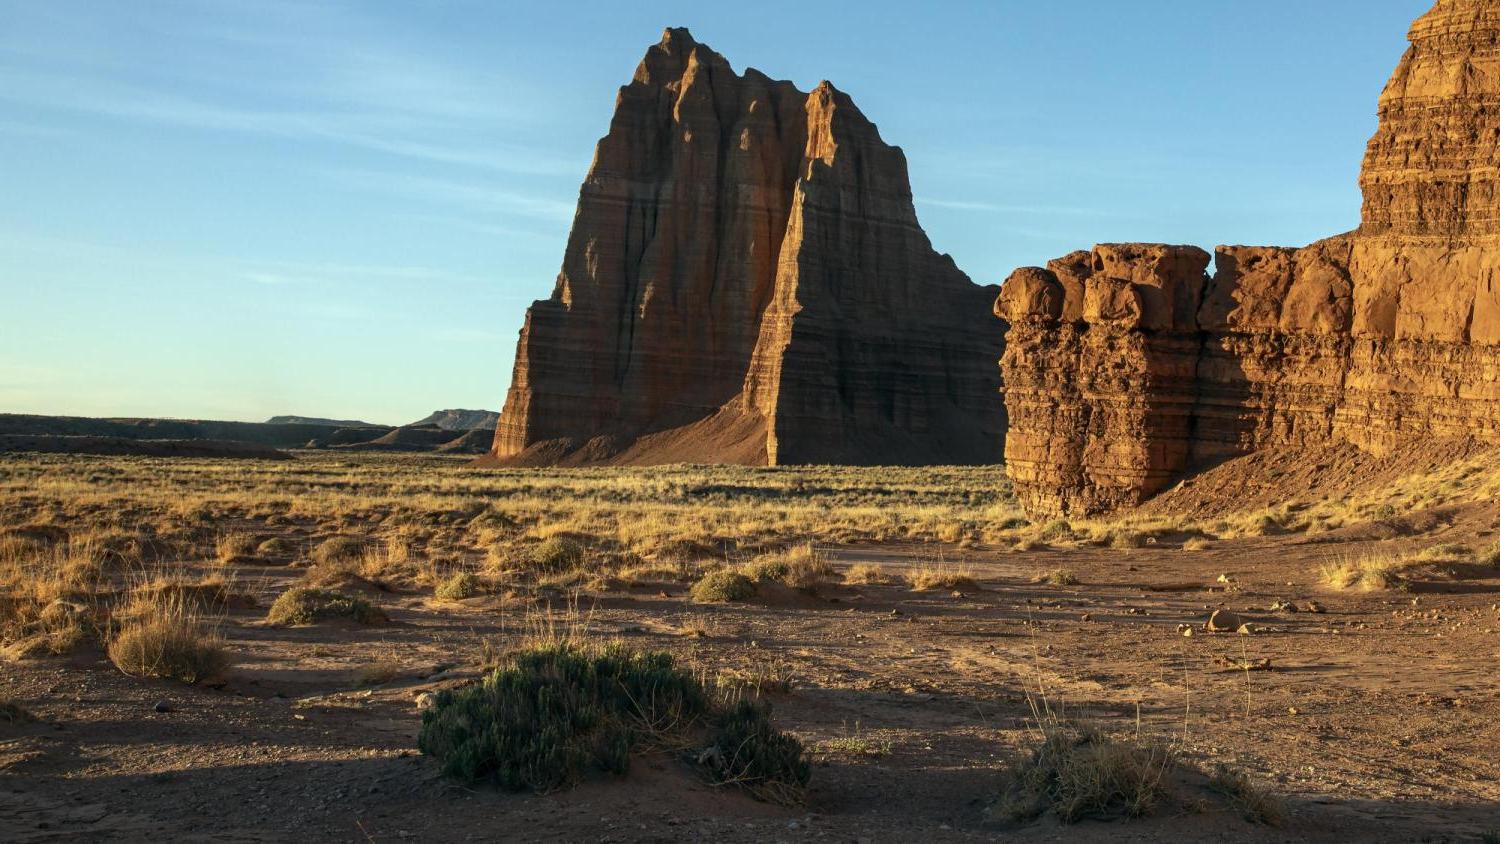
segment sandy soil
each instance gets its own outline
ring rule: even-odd
[[[1331,534],[1228,540],[1196,552],[1164,544],[1134,550],[1082,549],[1013,553],[996,549],[890,545],[829,549],[840,566],[868,562],[900,571],[942,555],[973,567],[980,590],[915,592],[904,586],[824,586],[815,597],[786,589],[745,604],[702,606],[688,602],[681,584],[643,584],[625,592],[583,596],[590,630],[644,647],[670,649],[698,667],[788,673],[792,690],[772,695],[777,722],[813,747],[817,761],[807,806],[789,810],[709,786],[671,755],[638,758],[629,776],[541,797],[462,789],[442,781],[415,748],[418,694],[476,678],[483,639],[512,635],[539,616],[536,607],[490,597],[445,603],[423,593],[373,595],[393,616],[390,625],[268,628],[259,609],[232,610],[224,629],[238,660],[226,685],[210,688],[125,678],[97,654],[5,664],[1,692],[33,711],[38,723],[0,726],[0,840],[462,840],[976,840],[1459,841],[1500,827],[1500,688],[1494,669],[1500,650],[1500,577],[1469,571],[1403,592],[1328,592],[1317,586],[1317,568],[1335,554],[1448,542],[1487,543],[1500,522],[1500,506],[1481,504],[1453,510],[1425,536],[1387,539]],[[1278,828],[1253,825],[1212,804],[1141,821],[1001,828],[987,819],[1003,758],[1031,740],[1029,706],[1044,697],[1049,706],[1115,726],[1172,735],[1195,764],[1232,763],[1287,795],[1292,816]],[[1179,625],[1198,627],[1216,607],[1251,616],[1254,635],[1180,634]],[[246,566],[240,577],[266,603],[300,574],[294,569]],[[815,751],[821,741],[852,736],[868,739],[870,755]],[[1076,573],[1078,586],[1033,584],[1036,574],[1061,567]],[[1270,612],[1277,599],[1320,602],[1327,612]],[[361,677],[382,661],[395,666],[395,678],[371,686]],[[1243,671],[1237,665],[1264,659],[1271,670]]]

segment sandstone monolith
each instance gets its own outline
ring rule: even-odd
[[[986,313],[997,289],[975,286],[946,255],[935,253],[916,218],[903,152],[885,142],[848,96],[825,81],[808,93],[751,69],[742,74],[683,29],[668,29],[619,93],[613,118],[586,177],[554,293],[528,311],[490,461],[515,465],[667,462],[916,464],[997,462],[1002,454],[1005,419],[996,364],[1004,343]]]

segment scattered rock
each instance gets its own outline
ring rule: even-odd
[[[158,700],[154,706],[154,711],[158,713],[170,713],[175,711],[175,709],[169,701],[163,700]]]

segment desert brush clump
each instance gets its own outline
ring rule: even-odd
[[[348,619],[361,624],[373,624],[385,621],[387,617],[383,611],[366,600],[325,589],[310,587],[294,587],[282,593],[271,606],[266,617],[267,623],[276,626],[309,625],[323,620]]]
[[[1043,584],[1058,587],[1065,587],[1079,585],[1080,581],[1072,570],[1058,568],[1037,575],[1033,578],[1032,583]]]
[[[1374,553],[1361,556],[1346,556],[1328,561],[1320,567],[1320,579],[1326,587],[1342,590],[1374,591],[1388,589],[1400,589],[1406,582],[1403,572],[1413,565],[1414,561],[1399,555],[1387,553]]]
[[[316,564],[333,567],[354,564],[362,560],[369,544],[368,540],[360,537],[340,535],[328,538],[323,541],[312,550],[311,557]]]
[[[37,719],[31,712],[13,701],[6,699],[0,699],[0,723],[15,724],[33,723]]]
[[[485,582],[472,572],[463,571],[454,573],[441,581],[434,591],[435,597],[446,600],[461,600],[477,596],[485,591]]]
[[[187,602],[167,597],[139,597],[119,613],[122,618],[107,644],[107,653],[112,663],[123,673],[130,676],[166,678],[192,684],[217,677],[228,667],[229,659],[222,637]]]
[[[757,590],[754,581],[742,573],[726,569],[720,569],[706,573],[691,587],[690,596],[693,601],[700,603],[717,603],[743,601],[755,596]]]
[[[884,585],[896,582],[897,578],[889,573],[881,566],[869,564],[853,564],[844,572],[844,583],[856,585]]]
[[[917,591],[925,591],[944,589],[978,591],[979,587],[973,576],[973,571],[969,566],[951,564],[938,560],[920,563],[911,570],[907,576],[911,588]]]
[[[230,564],[248,561],[254,557],[260,544],[254,536],[242,533],[226,533],[219,536],[215,542],[216,557],[221,563]]]
[[[1286,809],[1284,801],[1272,791],[1255,783],[1242,771],[1221,764],[1216,766],[1209,778],[1208,785],[1209,789],[1221,795],[1242,818],[1253,823],[1259,823],[1273,826],[1278,825],[1285,819]]]
[[[569,571],[579,568],[584,562],[585,550],[583,545],[577,541],[568,537],[554,536],[526,550],[523,559],[525,567],[536,572],[555,574]]]
[[[1089,725],[1049,717],[1042,720],[1040,742],[1031,752],[1010,764],[1000,800],[991,811],[1005,821],[1019,823],[1034,820],[1049,812],[1065,824],[1091,818],[1140,817],[1154,812],[1169,795],[1170,779],[1179,763],[1170,745],[1137,736],[1113,737]]]
[[[783,804],[792,805],[802,802],[811,774],[810,764],[804,757],[804,746],[795,737],[779,732],[770,723],[770,705],[742,698],[717,718],[711,733],[709,746],[698,757],[714,783],[742,786],[761,799]]]
[[[594,647],[561,640],[518,653],[480,682],[460,689],[441,691],[431,708],[424,713],[418,744],[422,752],[437,759],[444,774],[466,783],[492,782],[507,790],[547,792],[575,784],[592,770],[625,774],[632,750],[694,726],[708,711],[710,703],[701,685],[663,653],[638,653],[619,646]]]
[[[789,772],[788,790],[806,785],[807,769],[800,757],[800,743],[772,729],[763,709],[748,714],[741,705],[719,708],[697,677],[679,668],[668,653],[635,651],[617,644],[603,646],[567,638],[545,642],[505,658],[492,673],[474,685],[441,692],[423,717],[418,740],[419,750],[437,760],[444,774],[466,783],[492,783],[506,790],[548,792],[574,785],[593,772],[626,774],[632,753],[649,748],[690,748],[706,729],[710,747],[698,756],[713,781],[743,785],[769,797],[778,796],[776,786]]]
[[[811,543],[804,543],[785,551],[763,554],[753,559],[742,567],[742,573],[756,582],[775,581],[794,588],[810,588],[833,574],[833,567],[825,555],[818,552]]]

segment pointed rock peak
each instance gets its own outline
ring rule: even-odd
[[[671,53],[677,54],[680,50],[684,54],[698,44],[686,27],[668,27],[664,29],[659,46]]]
[[[648,49],[634,76],[635,81],[656,85],[666,85],[682,77],[692,63],[729,66],[727,61],[710,47],[694,39],[687,28],[669,27],[664,30],[660,42]]]

